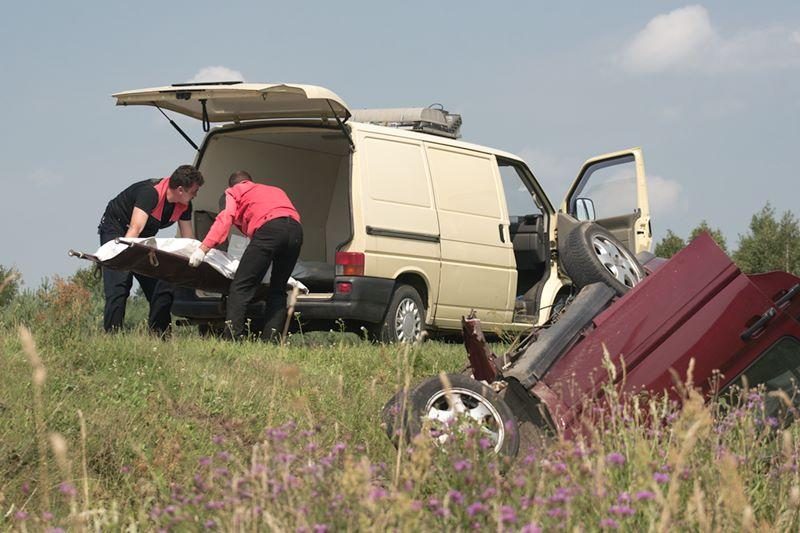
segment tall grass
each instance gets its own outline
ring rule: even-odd
[[[380,427],[379,412],[384,401],[407,382],[463,366],[463,347],[432,342],[410,350],[357,342],[310,345],[307,338],[281,347],[256,343],[229,344],[181,330],[169,342],[158,341],[139,329],[113,336],[99,334],[99,325],[81,314],[87,309],[63,294],[80,295],[79,290],[53,288],[58,306],[48,297],[31,304],[32,322],[4,314],[0,330],[0,416],[0,528],[19,530],[195,529],[328,531],[333,530],[467,530],[532,531],[562,529],[597,530],[797,530],[800,524],[799,436],[796,426],[766,417],[763,391],[747,391],[706,404],[686,382],[679,402],[662,397],[624,397],[609,388],[604,405],[587,403],[581,425],[585,429],[574,438],[554,437],[522,452],[512,464],[487,452],[492,444],[476,430],[436,447],[429,438],[418,438],[396,453]]]

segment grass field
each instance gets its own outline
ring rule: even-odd
[[[255,343],[231,344],[195,336],[195,331],[180,327],[170,341],[155,340],[143,331],[144,306],[135,300],[129,313],[132,330],[112,337],[99,333],[100,303],[92,287],[73,280],[56,280],[52,285],[20,295],[0,311],[0,528],[16,530],[192,530],[197,529],[318,531],[341,530],[466,530],[531,531],[561,529],[602,530],[797,530],[800,525],[799,431],[763,416],[763,395],[744,395],[731,406],[722,401],[708,404],[689,392],[680,405],[656,399],[641,407],[613,395],[608,409],[592,411],[585,436],[575,440],[552,438],[547,445],[521,451],[513,465],[489,454],[479,433],[439,449],[423,438],[397,453],[380,426],[380,408],[405,381],[462,369],[466,361],[462,345],[430,342],[415,348],[375,345],[341,334],[296,334],[285,347]]]

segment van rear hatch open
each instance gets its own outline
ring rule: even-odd
[[[303,119],[331,119],[346,121],[351,114],[345,102],[333,92],[325,88],[311,85],[283,84],[263,84],[236,82],[176,84],[167,86],[120,92],[112,95],[116,100],[117,105],[148,105],[173,111],[208,123],[217,122],[238,122],[246,120],[298,118]]]

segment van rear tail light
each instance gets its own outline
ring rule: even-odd
[[[335,256],[335,274],[343,276],[364,276],[364,266],[365,258],[363,253],[355,252],[337,252]]]

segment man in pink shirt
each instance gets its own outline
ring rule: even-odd
[[[192,255],[189,262],[195,268],[201,263],[207,252],[227,239],[232,224],[251,240],[242,256],[230,288],[227,303],[226,319],[229,325],[228,333],[235,339],[242,338],[245,334],[246,311],[271,264],[272,269],[266,301],[266,321],[262,338],[269,339],[281,331],[286,318],[286,285],[299,256],[303,238],[300,216],[284,191],[279,188],[253,182],[250,174],[244,171],[236,171],[229,177],[229,187],[225,192],[225,207],[218,215],[198,249]]]

